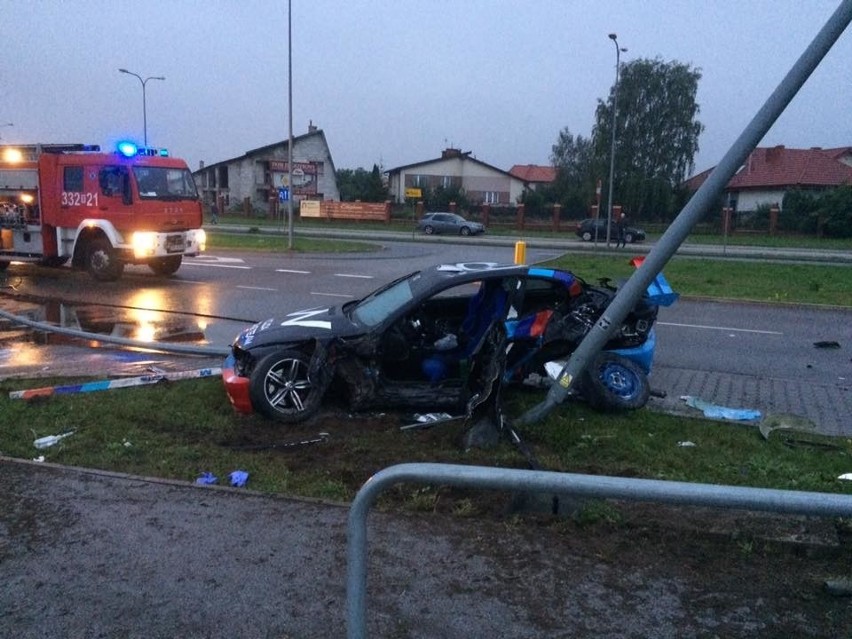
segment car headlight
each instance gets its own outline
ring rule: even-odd
[[[132,245],[135,257],[140,258],[155,255],[157,244],[157,234],[150,232],[135,232],[132,237],[131,245]]]

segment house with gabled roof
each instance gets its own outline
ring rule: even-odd
[[[519,165],[515,164],[508,172],[526,183],[530,189],[535,190],[541,187],[550,185],[555,182],[557,175],[557,170],[555,166],[532,165],[533,164]]]
[[[288,139],[247,151],[243,155],[207,165],[203,164],[192,174],[204,202],[221,201],[226,206],[236,205],[248,199],[254,208],[265,209],[270,201],[278,197],[279,189],[289,187],[288,193],[295,205],[302,200],[340,200],[334,165],[324,132],[310,122],[307,133],[293,137],[293,171],[288,168]],[[292,174],[292,185],[288,183]]]
[[[795,149],[780,145],[773,147],[757,147],[749,156],[743,165],[725,187],[725,203],[736,211],[753,211],[764,205],[782,207],[784,195],[791,190],[822,191],[845,185],[852,185],[852,147]],[[689,179],[685,184],[690,191],[697,190],[713,170],[709,169]]]
[[[524,181],[505,171],[472,157],[471,152],[463,152],[459,149],[447,148],[442,152],[441,157],[397,167],[387,171],[390,200],[402,203],[407,198],[424,196],[427,190],[441,187],[446,189],[455,188],[463,189],[469,201],[474,204],[509,205],[517,203],[525,187]]]

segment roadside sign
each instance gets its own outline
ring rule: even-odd
[[[278,196],[279,202],[287,202],[290,198],[289,188],[285,187],[278,187]]]

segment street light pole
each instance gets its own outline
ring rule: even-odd
[[[607,213],[607,223],[606,242],[608,249],[610,246],[613,203],[614,162],[615,156],[617,103],[619,78],[620,60],[620,52],[626,52],[627,48],[619,48],[616,33],[610,33],[608,37],[614,42],[616,50],[616,72],[613,96],[612,117],[611,146],[611,152],[609,174]]]
[[[142,86],[143,104],[143,128],[144,146],[147,147],[147,130],[146,85],[149,80],[165,80],[166,78],[162,76],[151,76],[144,79],[139,75],[121,67],[118,71],[136,77],[140,82]]]

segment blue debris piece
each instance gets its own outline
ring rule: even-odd
[[[243,487],[246,483],[249,477],[249,473],[245,471],[240,470],[236,470],[230,473],[230,482],[232,486],[237,487]]]
[[[661,306],[667,307],[672,305],[678,299],[679,294],[673,291],[663,274],[659,273],[653,282],[648,286],[647,293],[652,303]]]
[[[724,419],[740,421],[749,421],[756,420],[761,418],[761,412],[754,409],[744,409],[732,408],[713,404],[699,398],[692,396],[681,396],[687,405],[702,411],[705,417],[719,419]]]
[[[215,484],[218,482],[218,478],[210,472],[208,471],[201,474],[196,480],[196,484],[209,485]]]

